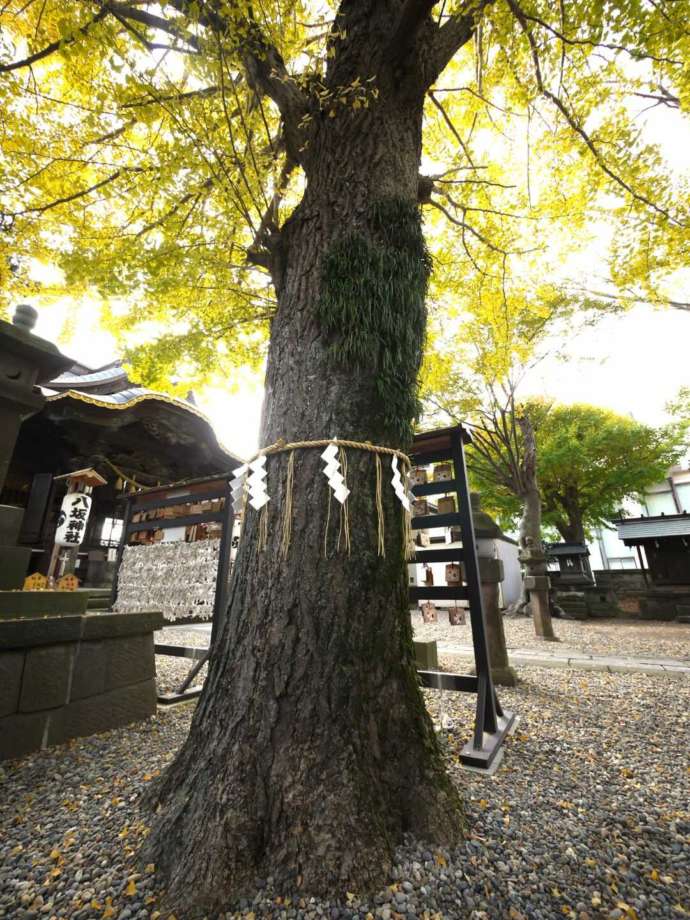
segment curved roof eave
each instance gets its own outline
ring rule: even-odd
[[[195,406],[182,399],[137,387],[133,387],[114,394],[102,394],[98,396],[72,389],[45,396],[48,403],[70,398],[91,405],[106,409],[120,411],[129,409],[143,402],[162,402],[195,415],[207,423],[213,434],[220,450],[234,462],[242,463],[243,461],[225,447],[219,440],[208,417]]]

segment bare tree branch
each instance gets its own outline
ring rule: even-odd
[[[74,32],[69,35],[49,44],[42,49],[24,59],[6,64],[0,64],[0,72],[8,72],[25,67],[29,67],[52,54],[62,48],[73,43],[88,33],[91,28],[106,17],[110,12],[109,5],[104,5],[102,9],[90,20],[83,26],[77,28]]]
[[[558,96],[551,92],[544,84],[539,57],[535,40],[528,24],[527,18],[520,6],[513,0],[507,0],[508,5],[513,13],[526,37],[529,44],[538,88],[542,95],[550,101],[557,108],[573,131],[580,136],[591,153],[602,171],[616,184],[623,189],[635,200],[643,204],[662,216],[671,223],[682,226],[681,222],[676,219],[668,210],[660,206],[644,195],[636,191],[619,175],[608,166],[598,148],[584,129]]]
[[[123,174],[123,170],[117,170],[117,171],[89,187],[75,192],[70,195],[61,198],[55,199],[45,205],[26,208],[11,215],[14,217],[32,213],[39,214],[58,206],[72,201],[85,196],[115,181]]]

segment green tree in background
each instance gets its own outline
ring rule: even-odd
[[[543,524],[554,528],[565,542],[584,542],[594,526],[605,525],[619,513],[624,500],[641,497],[646,488],[664,479],[669,469],[683,453],[683,436],[677,424],[654,428],[602,408],[588,405],[555,405],[545,401],[532,399],[524,402],[518,410],[531,419],[536,434],[538,480],[542,501]],[[504,520],[516,517],[520,511],[518,500],[505,485],[490,477],[480,476],[477,483],[490,506],[501,512]]]

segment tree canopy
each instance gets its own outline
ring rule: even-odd
[[[676,424],[655,428],[605,409],[585,404],[555,405],[544,400],[532,399],[524,402],[516,411],[529,417],[535,429],[537,450],[537,472],[543,507],[543,523],[558,532],[564,541],[583,541],[594,526],[605,525],[619,513],[625,499],[641,497],[646,488],[662,480],[683,451],[683,433]],[[521,511],[520,502],[511,489],[496,476],[488,476],[475,465],[475,479],[488,505],[501,511],[503,519],[514,520]]]
[[[266,270],[272,238],[299,202],[309,170],[309,152],[317,123],[345,115],[354,118],[378,104],[377,73],[361,60],[355,75],[336,66],[339,52],[358,38],[343,33],[338,3],[272,0],[255,7],[241,0],[172,0],[161,4],[139,0],[5,0],[0,13],[0,102],[4,115],[0,154],[0,296],[4,303],[34,294],[102,297],[103,321],[130,345],[129,357],[140,380],[169,389],[172,375],[187,383],[216,369],[261,361],[276,297]],[[496,325],[514,297],[531,304],[531,323],[538,324],[545,303],[567,290],[572,300],[588,296],[572,249],[586,249],[601,220],[614,229],[608,263],[614,298],[680,303],[672,282],[679,268],[687,265],[690,196],[684,178],[672,176],[641,110],[659,106],[681,120],[689,98],[688,59],[687,2],[548,3],[538,0],[438,4],[409,0],[400,3],[400,28],[387,39],[394,58],[421,28],[423,38],[439,32],[432,85],[427,97],[419,194],[433,260],[431,319],[440,326],[471,314]],[[36,260],[61,266],[66,284],[38,286],[31,274]]]

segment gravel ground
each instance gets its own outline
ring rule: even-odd
[[[493,778],[460,769],[457,754],[471,731],[473,696],[426,691],[429,709],[437,722],[452,720],[456,726],[443,734],[449,767],[465,799],[471,832],[458,850],[428,849],[411,841],[399,849],[388,887],[365,901],[354,894],[337,901],[319,903],[272,890],[270,878],[253,901],[229,906],[227,917],[326,918],[401,920],[456,918],[526,920],[563,917],[653,920],[685,916],[690,910],[690,850],[689,775],[687,762],[689,681],[653,676],[524,668],[520,687],[501,693],[502,703],[520,714],[519,726],[506,745],[505,760]],[[0,917],[15,920],[51,918],[138,920],[170,917],[158,912],[155,867],[137,867],[135,854],[147,829],[136,805],[140,792],[169,761],[187,733],[191,706],[166,711],[147,722],[38,753],[0,768]]]
[[[504,620],[507,648],[512,649],[528,649],[560,655],[583,654],[640,657],[665,657],[690,659],[690,624],[630,619],[601,619],[582,621],[553,619],[554,631],[561,642],[547,643],[536,638],[531,618],[505,618]],[[424,624],[420,614],[411,615],[416,639],[471,645],[471,629],[468,616],[465,626],[449,626],[446,614],[439,613],[437,624]]]
[[[181,684],[195,663],[190,659],[160,655],[156,657],[157,685],[159,693],[165,693],[174,692]],[[168,627],[155,633],[155,643],[160,644],[177,645],[206,648],[210,641],[210,630],[190,629],[182,627]],[[194,686],[203,685],[207,672],[207,668],[205,664],[193,681]]]
[[[526,618],[517,619],[505,618],[504,624],[508,649],[528,649],[562,656],[582,654],[684,659],[690,661],[690,625],[670,622],[613,619],[582,621],[554,620],[554,629],[561,641],[557,643],[546,643],[535,638],[531,620]],[[438,624],[424,624],[420,615],[412,614],[412,620],[416,638],[471,646],[471,628],[468,620],[465,626],[449,626],[445,614],[440,612]],[[157,659],[158,685],[160,692],[171,692],[179,686],[191,667],[190,660],[160,655]],[[208,644],[211,632],[181,627],[169,627],[156,633],[156,642],[170,644],[204,647]],[[207,672],[205,666],[194,684],[202,682]],[[457,661],[451,670],[458,670]]]

